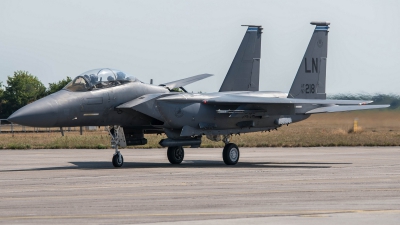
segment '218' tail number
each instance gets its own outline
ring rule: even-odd
[[[304,93],[308,94],[312,93],[315,93],[315,84],[301,84],[301,92]]]

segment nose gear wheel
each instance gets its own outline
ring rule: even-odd
[[[114,167],[121,167],[123,164],[123,157],[120,153],[118,154],[114,154],[112,158],[112,163]]]

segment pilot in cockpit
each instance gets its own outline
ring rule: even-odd
[[[89,75],[86,74],[82,76],[85,78],[86,78],[87,81],[90,81]]]
[[[88,91],[106,88],[112,87],[126,83],[138,81],[135,77],[126,74],[120,71],[106,68],[101,69],[97,69],[89,71],[77,76],[77,77],[63,88],[70,91],[77,91],[81,92],[84,91]]]
[[[96,84],[98,81],[98,76],[94,74],[92,74],[88,77],[90,77],[90,81],[92,85]]]
[[[121,72],[117,72],[116,76],[117,74],[117,80],[125,80],[126,75],[124,74],[126,73]]]

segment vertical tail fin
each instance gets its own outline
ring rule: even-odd
[[[254,25],[241,25],[244,26],[249,26],[238,50],[220,89],[219,92],[232,91],[259,91],[259,72],[260,68],[261,46],[261,41],[262,27]]]
[[[326,99],[325,87],[326,85],[326,74],[327,52],[329,22],[311,22],[311,24],[316,26],[308,46],[290,90],[287,98],[319,99]]]

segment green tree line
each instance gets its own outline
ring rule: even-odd
[[[0,81],[0,118],[6,118],[14,112],[20,108],[30,103],[43,97],[51,94],[60,90],[67,84],[71,81],[71,78],[69,77],[55,83],[49,83],[48,89],[41,83],[38,78],[27,71],[23,71],[19,70],[14,72],[13,76],[8,76],[5,85]]]

